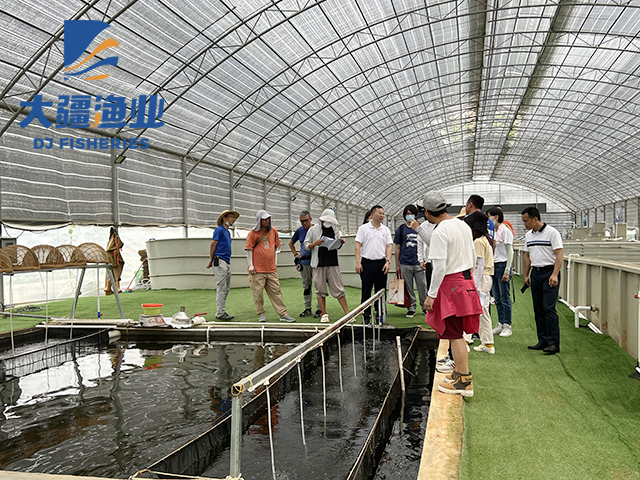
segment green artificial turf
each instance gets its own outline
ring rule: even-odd
[[[186,312],[192,316],[196,313],[207,313],[206,320],[215,320],[216,304],[216,293],[212,290],[156,290],[142,291],[138,290],[130,293],[122,292],[120,298],[126,318],[137,319],[143,312],[141,303],[163,303],[162,314],[168,317],[179,311],[181,306],[186,306]],[[226,302],[228,312],[236,317],[233,321],[249,322],[258,320],[250,288],[232,288]],[[300,323],[316,323],[320,320],[312,317],[300,318],[299,314],[304,310],[304,304],[300,279],[281,279],[281,285],[284,301],[289,313]],[[425,326],[424,315],[418,314],[412,318],[405,318],[407,309],[388,305],[388,322],[398,327],[408,327],[416,325]],[[97,300],[95,296],[80,297],[74,318],[83,319],[97,319]],[[120,318],[115,296],[100,297],[100,307],[102,318],[109,319]],[[72,299],[48,303],[49,316],[60,317],[68,317],[71,311]],[[344,314],[337,300],[331,297],[327,297],[327,311],[332,321],[338,320]],[[14,330],[30,327],[44,320],[13,316]],[[352,308],[360,304],[360,288],[346,287],[348,306]],[[281,323],[265,293],[265,304],[267,323],[272,322]],[[10,330],[8,316],[0,319],[0,333]],[[30,314],[45,315],[44,305],[40,305],[43,310]],[[316,308],[315,302],[312,307],[314,312]]]
[[[575,329],[573,314],[565,305],[558,303],[561,337],[561,354],[550,356],[525,348],[537,342],[530,292],[521,295],[522,277],[515,277],[516,299],[513,311],[513,337],[495,337],[496,355],[471,351],[469,363],[473,376],[475,396],[465,400],[463,409],[464,433],[460,480],[497,479],[640,479],[640,381],[628,377],[636,365],[635,359],[620,347],[609,336],[596,334],[587,328]],[[493,307],[494,325],[497,317]]]

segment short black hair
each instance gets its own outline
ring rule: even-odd
[[[498,218],[498,222],[503,224],[504,220],[504,214],[502,210],[497,207],[493,207],[487,211],[487,215],[492,216],[497,216]]]
[[[434,212],[432,212],[427,210],[427,212],[431,215],[435,217],[438,217],[445,213],[447,213],[447,208],[445,208],[438,211]]]
[[[530,218],[536,218],[541,221],[540,212],[536,207],[527,207],[522,211],[521,215],[527,214]]]
[[[407,214],[409,212],[413,214],[416,215],[418,214],[418,210],[416,206],[412,204],[409,204],[404,207],[403,214],[402,213],[403,219]]]
[[[471,203],[477,208],[481,210],[483,208],[484,204],[484,198],[479,195],[475,194],[473,194],[468,198],[467,203]]]
[[[380,209],[384,210],[384,208],[382,206],[378,205],[374,205],[372,208],[371,206],[370,213],[373,214],[375,210]]]

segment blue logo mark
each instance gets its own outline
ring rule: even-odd
[[[108,38],[98,45],[86,58],[75,65],[73,65],[84,53],[97,36],[110,25],[104,22],[95,20],[64,20],[64,62],[65,66],[64,70],[65,80],[68,80],[68,76],[78,76],[105,65],[110,65],[117,66],[119,58],[116,56],[107,57],[84,69],[77,70],[96,55],[110,47],[118,47],[119,43],[114,38]],[[100,80],[109,77],[109,74],[99,74],[83,79],[89,81]]]

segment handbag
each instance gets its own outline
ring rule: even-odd
[[[405,302],[405,296],[404,281],[401,277],[401,273],[397,272],[395,277],[390,280],[389,294],[388,303],[400,306],[404,306]]]

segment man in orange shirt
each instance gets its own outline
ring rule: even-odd
[[[248,262],[249,282],[253,295],[254,302],[260,322],[266,322],[263,293],[265,289],[268,296],[281,321],[288,322],[295,322],[295,319],[287,314],[287,309],[284,304],[276,266],[276,251],[281,245],[277,231],[271,224],[271,215],[264,210],[259,210],[256,214],[256,224],[247,237],[245,246]]]

